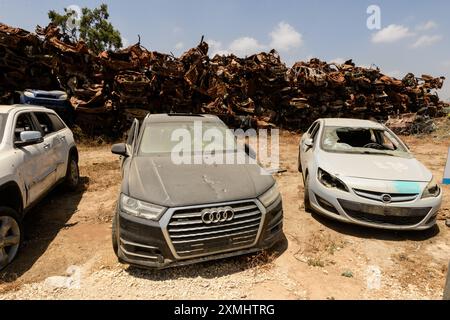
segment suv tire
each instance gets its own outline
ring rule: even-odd
[[[68,162],[67,170],[64,184],[67,189],[72,191],[76,190],[79,184],[80,178],[79,173],[79,169],[78,164],[74,155],[70,155]]]
[[[0,270],[1,270],[11,263],[16,257],[19,251],[23,241],[23,229],[21,221],[17,212],[11,208],[7,207],[0,207]]]

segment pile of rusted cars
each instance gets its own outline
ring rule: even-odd
[[[440,116],[447,105],[439,99],[436,90],[442,88],[444,77],[435,78],[425,75],[419,78],[410,73],[400,80],[382,74],[377,67],[358,67],[350,60],[342,64],[327,63],[314,58],[307,62],[297,62],[290,69],[285,65],[276,51],[264,52],[241,59],[233,55],[208,57],[208,43],[202,40],[198,46],[189,50],[180,57],[147,50],[138,43],[127,48],[114,52],[103,52],[98,55],[93,54],[82,41],[73,43],[66,39],[57,27],[51,24],[45,28],[37,27],[36,34],[0,23],[0,104],[13,101],[15,92],[27,89],[62,90],[68,93],[71,104],[76,112],[76,124],[88,134],[114,134],[127,128],[131,119],[144,117],[147,113],[172,112],[196,113],[201,112],[216,114],[233,127],[281,127],[289,129],[305,129],[318,117],[351,117],[384,120],[393,115],[411,113],[429,117]]]

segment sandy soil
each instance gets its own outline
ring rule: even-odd
[[[110,153],[108,146],[92,147],[80,146],[80,168],[83,185],[78,192],[67,194],[57,189],[27,216],[26,223],[26,242],[18,259],[0,275],[0,299],[227,299],[441,299],[446,272],[450,257],[450,228],[445,226],[445,218],[450,218],[450,186],[444,186],[444,201],[437,228],[423,232],[395,232],[369,229],[335,222],[303,211],[303,183],[297,169],[297,147],[300,135],[283,131],[281,138],[281,165],[288,171],[276,177],[283,196],[285,217],[284,230],[287,240],[269,252],[160,271],[141,270],[117,263],[111,247],[111,221],[120,182],[118,159]],[[431,169],[438,179],[442,178],[450,139],[448,128],[433,135],[418,137],[403,137],[419,160]]]

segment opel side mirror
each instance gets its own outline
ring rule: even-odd
[[[304,143],[307,148],[305,149],[307,150],[313,147],[314,143],[313,139],[309,138],[307,138]]]

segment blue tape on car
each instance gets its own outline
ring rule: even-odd
[[[394,181],[394,187],[397,193],[414,194],[419,193],[421,192],[420,183],[416,182],[404,181]]]
[[[443,184],[450,184],[450,147],[449,149],[447,159],[446,165],[444,173]]]

